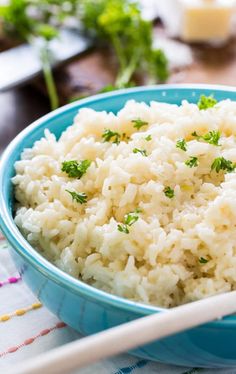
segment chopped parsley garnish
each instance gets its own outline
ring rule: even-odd
[[[170,198],[170,199],[174,197],[174,190],[169,186],[167,186],[164,190],[165,195],[169,198]]]
[[[184,151],[187,151],[187,144],[185,140],[186,139],[179,139],[176,144],[176,148],[179,148]]]
[[[204,264],[205,264],[210,260],[205,259],[204,257],[200,257],[199,259],[199,263]]]
[[[226,173],[229,173],[234,171],[236,167],[236,163],[231,162],[233,161],[228,160],[223,157],[218,157],[217,159],[216,157],[211,166],[211,170],[215,170],[218,174],[220,171],[221,170],[226,171]]]
[[[129,230],[126,224],[118,224],[117,229],[118,227],[118,231],[128,234],[129,234]]]
[[[148,122],[144,121],[139,118],[133,120],[130,122],[134,123],[134,127],[138,129],[138,131],[141,127],[149,125],[148,124]]]
[[[137,154],[138,153],[142,154],[143,156],[147,157],[147,151],[146,150],[142,150],[137,148],[134,148],[133,151],[133,153]]]
[[[129,226],[133,225],[138,219],[139,218],[138,214],[142,212],[141,211],[138,207],[134,212],[129,212],[131,213],[126,214],[124,218],[125,218],[124,223],[128,225]]]
[[[88,198],[86,194],[86,193],[83,192],[79,193],[67,190],[65,191],[68,192],[71,196],[73,201],[75,201],[81,204],[85,203],[87,202],[87,198]]]
[[[212,95],[210,96],[201,95],[201,96],[197,104],[199,109],[202,110],[206,110],[206,109],[214,107],[217,103],[217,101]]]
[[[194,137],[200,138],[199,137],[199,136],[195,130],[191,135]]]
[[[220,137],[220,132],[218,131],[213,130],[206,134],[201,137],[203,140],[210,144],[217,146],[220,144],[218,144]]]
[[[192,168],[193,167],[197,167],[199,163],[198,160],[198,158],[194,156],[191,156],[185,163],[188,167]]]
[[[197,138],[197,140],[201,140],[201,139],[205,141],[210,144],[217,146],[219,146],[219,142],[220,136],[221,135],[219,131],[214,130],[212,131],[208,131],[210,132],[206,134],[202,136],[201,136],[196,133],[196,131],[193,132],[192,135],[193,136]]]
[[[104,140],[104,142],[107,142],[112,141],[112,143],[119,144],[120,142],[121,135],[117,132],[115,132],[109,129],[105,129],[103,134],[102,137]]]
[[[77,178],[79,179],[84,175],[91,164],[91,161],[87,160],[84,160],[79,162],[75,160],[70,160],[72,161],[64,161],[62,164],[61,170],[64,172],[66,172],[70,178]]]
[[[145,137],[146,142],[147,141],[151,141],[152,139],[152,137],[149,133],[149,135]]]
[[[132,226],[139,218],[138,214],[142,212],[141,211],[138,207],[134,212],[131,212],[125,215],[124,218],[124,223],[120,224],[117,225],[118,231],[128,234],[129,233],[129,229],[128,227]]]

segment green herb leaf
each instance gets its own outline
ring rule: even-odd
[[[194,137],[200,138],[200,137],[195,130],[191,135]]]
[[[165,187],[164,192],[167,197],[171,199],[172,198],[174,197],[174,191],[170,186],[166,186],[168,187]]]
[[[62,163],[62,167],[61,169],[62,171],[67,173],[70,178],[77,178],[79,179],[84,175],[91,164],[91,161],[87,160],[84,160],[79,162],[75,160],[70,160],[72,161],[65,161]]]
[[[198,158],[194,156],[191,156],[185,163],[188,167],[192,168],[193,167],[197,167],[199,163],[198,160]]]
[[[126,224],[119,224],[117,225],[118,231],[122,232],[126,234],[129,234],[129,230]]]
[[[211,166],[211,170],[215,170],[218,174],[220,171],[221,170],[226,171],[226,173],[229,173],[234,171],[236,167],[236,163],[231,162],[233,161],[228,160],[223,157],[218,157],[217,159],[216,157]]]
[[[160,81],[163,82],[167,80],[169,75],[168,62],[168,61],[164,52],[162,51],[164,50],[157,49],[155,50],[153,50],[151,54],[151,58],[153,62],[154,69],[154,74],[158,76]]]
[[[148,122],[144,121],[139,118],[133,120],[130,122],[134,123],[134,128],[137,128],[139,130],[141,127],[149,125],[148,124]]]
[[[217,103],[217,101],[212,95],[210,96],[201,95],[201,96],[197,104],[199,109],[202,110],[206,110],[206,109],[214,107]]]
[[[146,150],[142,150],[137,148],[134,148],[133,151],[133,153],[137,154],[138,153],[142,154],[143,156],[147,157],[147,151]]]
[[[185,140],[186,139],[179,139],[176,144],[176,148],[179,148],[184,151],[187,151],[187,144]]]
[[[118,145],[120,142],[121,135],[117,132],[115,132],[109,129],[105,129],[103,134],[102,137],[104,140],[104,142],[112,141],[112,143],[114,143]]]
[[[54,27],[48,24],[45,24],[41,23],[36,26],[36,31],[37,35],[42,37],[43,38],[47,41],[49,41],[53,39],[58,36],[58,30]]]
[[[31,33],[34,26],[34,22],[27,14],[28,9],[29,5],[27,0],[10,0],[0,7],[0,16],[3,23],[4,30],[11,35],[17,32],[16,38],[24,39]]]
[[[149,135],[145,137],[146,142],[147,141],[151,141],[152,139],[152,137],[149,133]]]
[[[118,231],[128,234],[129,232],[129,228],[127,228],[131,226],[139,219],[139,215],[137,215],[143,211],[139,208],[138,208],[133,212],[131,212],[125,215],[124,218],[124,223],[120,224],[118,224],[117,229],[118,227]]]
[[[206,259],[202,257],[199,258],[199,263],[204,264],[206,264],[209,260]]]
[[[196,131],[191,134],[193,136],[197,138],[197,140],[203,140],[208,143],[217,146],[219,146],[220,132],[216,130],[211,130],[213,131],[208,131],[210,132],[206,134],[202,136],[201,136],[196,133]]]
[[[68,192],[71,196],[73,201],[75,201],[81,204],[85,203],[87,202],[87,198],[88,198],[86,194],[86,193],[83,192],[79,193],[67,190],[65,191]]]
[[[220,132],[218,131],[213,130],[206,134],[201,137],[203,140],[210,144],[217,146],[220,144],[218,144],[219,142],[220,136]]]
[[[124,219],[124,223],[129,226],[133,225],[139,218],[137,211],[135,211],[130,213],[129,213],[125,215]]]

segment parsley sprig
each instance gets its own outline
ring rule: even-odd
[[[126,234],[129,234],[129,227],[133,225],[139,218],[139,215],[137,214],[141,213],[141,209],[137,208],[134,212],[131,212],[125,215],[124,218],[124,223],[120,224],[117,225],[117,227],[118,231],[122,232]]]
[[[117,132],[113,131],[109,129],[105,129],[103,134],[102,137],[104,140],[104,142],[107,142],[112,141],[112,143],[119,144],[121,139],[121,135]]]
[[[197,140],[203,140],[208,143],[217,146],[219,146],[219,142],[221,134],[220,133],[218,130],[212,130],[205,134],[206,135],[201,136],[196,133],[196,131],[195,131],[191,134],[192,136],[197,138]]]
[[[205,264],[208,263],[209,260],[205,259],[204,257],[200,257],[199,260],[200,265],[201,264]]]
[[[149,125],[148,124],[148,122],[141,120],[143,119],[137,118],[138,119],[133,119],[131,122],[135,124],[133,126],[139,130],[141,127]]]
[[[165,187],[164,192],[167,197],[171,199],[172,198],[174,197],[174,191],[170,186],[166,186],[168,187]]]
[[[217,100],[211,95],[209,96],[201,95],[199,100],[197,104],[198,108],[201,110],[206,110],[206,109],[214,107],[217,103]]]
[[[54,25],[58,23],[63,13],[67,14],[65,10],[63,11],[63,3],[65,4],[66,0],[59,1],[43,0],[45,1],[25,0],[10,0],[4,5],[0,6],[0,20],[3,25],[4,30],[9,36],[21,41],[25,41],[33,45],[36,39],[40,38],[42,42],[39,55],[41,60],[44,77],[50,101],[51,107],[53,109],[57,108],[59,104],[59,101],[56,87],[52,71],[52,56],[49,44],[50,41],[58,36],[58,28]],[[51,11],[52,4],[53,2],[54,12]]]
[[[122,223],[117,225],[118,231],[122,232],[126,234],[129,234],[129,230],[127,225]]]
[[[193,167],[197,167],[199,163],[198,158],[194,156],[190,156],[190,157],[185,163],[188,167],[192,168]]]
[[[195,130],[191,135],[194,137],[198,138],[197,139],[197,141],[200,137]]]
[[[83,192],[79,193],[72,191],[66,190],[66,192],[67,192],[71,195],[72,199],[72,201],[76,201],[76,202],[81,204],[86,203],[88,198],[86,194],[86,193]]]
[[[115,53],[118,63],[118,72],[114,86],[110,86],[107,90],[130,86],[133,85],[132,78],[135,72],[141,71],[149,77],[150,82],[165,81],[168,77],[168,61],[163,51],[159,49],[153,49],[153,40],[152,36],[153,28],[152,22],[143,19],[140,7],[138,2],[130,0],[43,0],[39,1],[33,0],[8,0],[6,5],[0,6],[0,17],[6,32],[14,38],[19,37],[25,41],[29,42],[34,38],[40,36],[45,42],[45,47],[42,54],[43,69],[52,108],[58,107],[58,99],[56,87],[51,68],[52,62],[50,58],[50,49],[47,42],[55,37],[59,28],[63,26],[67,18],[73,18],[77,23],[76,16],[79,20],[80,24],[84,27],[86,34],[90,34],[95,41],[112,49]]]
[[[140,71],[148,73],[151,80],[165,81],[168,76],[168,63],[164,53],[159,49],[155,50],[152,46],[152,23],[143,19],[140,8],[137,2],[129,0],[81,0],[79,7],[81,20],[86,29],[90,30],[97,39],[105,45],[109,42],[114,51],[118,59],[119,69],[115,84],[117,88],[125,87],[130,83],[135,72]]]
[[[77,178],[79,179],[84,175],[91,164],[91,161],[89,160],[84,160],[79,162],[76,160],[72,160],[68,161],[64,161],[62,164],[61,170],[64,172],[66,172],[70,178]]]
[[[235,163],[230,160],[228,160],[223,157],[218,157],[217,159],[216,157],[211,166],[211,170],[215,170],[218,174],[219,173],[221,169],[227,173],[233,172],[234,171],[236,167],[236,163]]]
[[[146,136],[145,139],[147,141],[151,141],[152,140],[152,136],[150,134]]]
[[[176,143],[176,148],[179,148],[184,151],[187,151],[187,144],[185,140],[186,139],[179,139]]]
[[[143,156],[147,157],[148,155],[147,156],[147,151],[145,150],[140,149],[136,148],[134,148],[133,151],[133,153],[137,154],[138,153],[139,153]]]

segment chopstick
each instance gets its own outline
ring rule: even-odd
[[[10,370],[7,374],[42,374],[42,372],[49,374],[64,374],[69,373],[73,370],[78,369],[91,364],[97,361],[120,353],[153,341],[153,340],[160,339],[185,330],[236,312],[236,291],[231,292],[211,297],[173,308],[164,312],[153,314],[121,325],[65,345],[38,356],[21,365],[17,365],[17,369]]]

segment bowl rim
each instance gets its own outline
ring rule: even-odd
[[[144,315],[167,310],[168,309],[132,301],[119,296],[113,295],[89,285],[82,281],[75,278],[61,270],[47,260],[32,247],[23,236],[15,224],[11,216],[8,212],[7,205],[3,195],[4,175],[4,171],[7,167],[17,145],[19,145],[26,137],[37,129],[44,125],[45,121],[56,118],[63,113],[73,111],[76,107],[85,106],[89,103],[94,103],[102,100],[134,93],[139,92],[167,90],[165,91],[178,90],[203,90],[231,92],[236,92],[236,87],[220,85],[196,84],[162,84],[164,85],[142,86],[109,92],[88,97],[63,106],[41,117],[35,121],[18,134],[10,143],[4,151],[1,158],[0,179],[0,228],[7,240],[17,253],[28,263],[54,282],[71,291],[95,302],[108,305],[134,313]],[[210,327],[233,327],[236,323],[236,318],[233,316],[229,316],[220,320],[214,321],[204,325]]]

